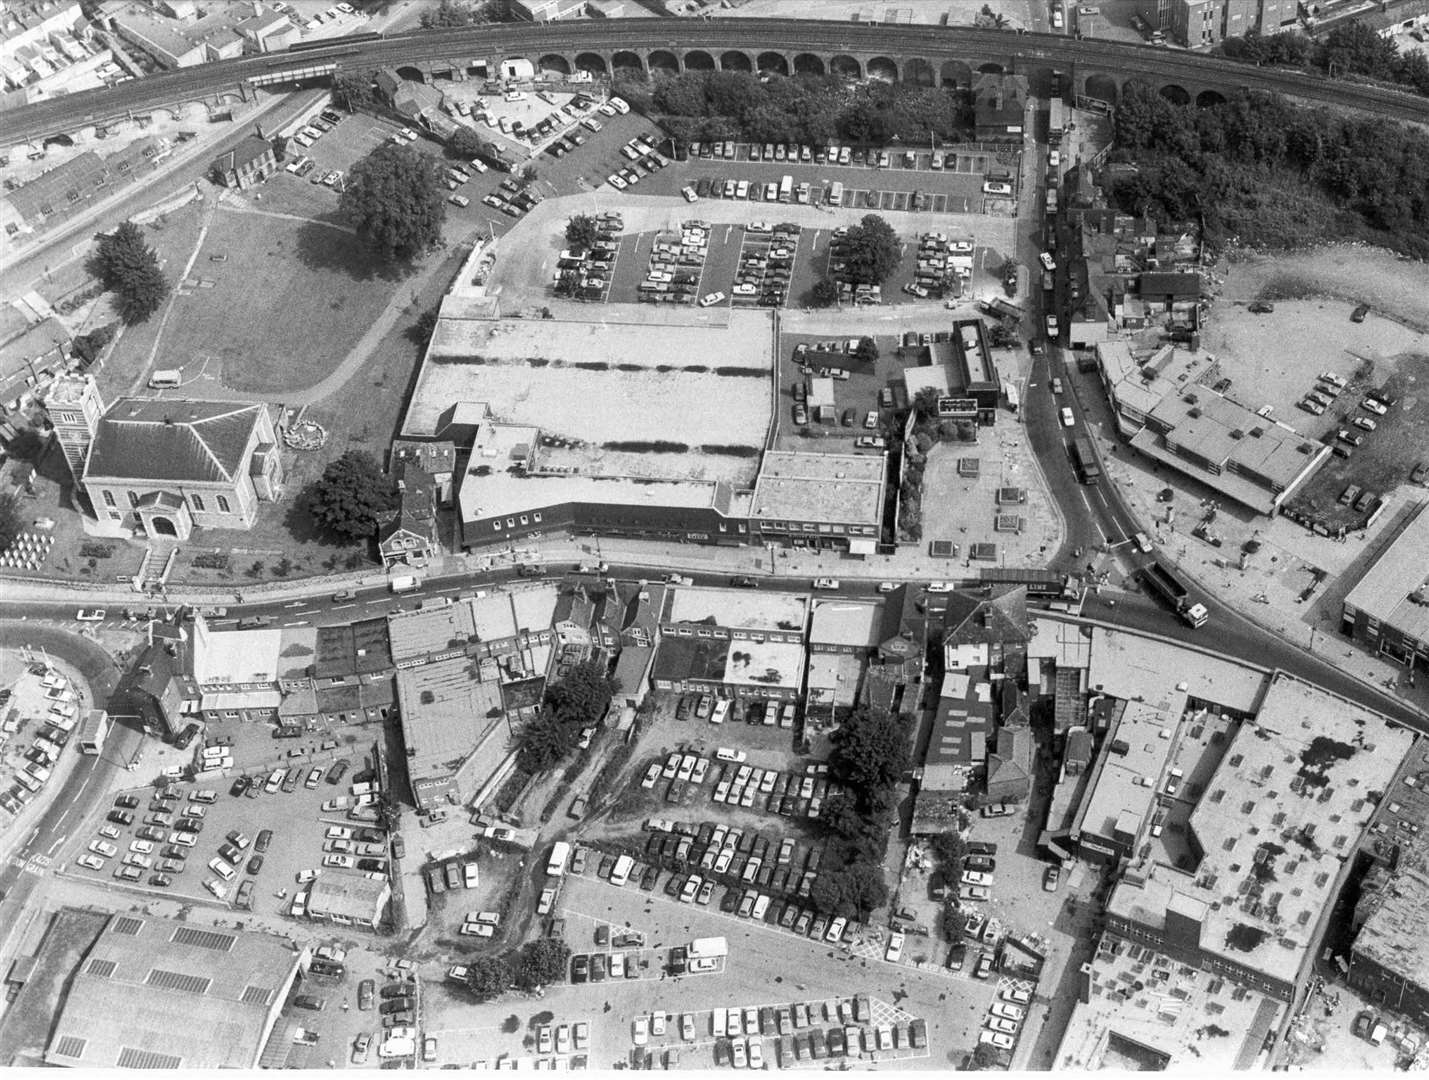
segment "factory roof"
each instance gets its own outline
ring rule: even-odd
[[[406,769],[413,780],[450,775],[503,725],[500,685],[497,681],[479,681],[473,676],[471,660],[463,656],[398,671],[396,681],[404,744],[407,752]]]
[[[757,520],[841,524],[858,524],[875,527],[881,524],[885,485],[886,457],[882,454],[828,454],[799,451],[771,451],[765,454],[755,485],[751,517]]]
[[[668,589],[662,619],[664,623],[702,623],[734,629],[781,631],[803,634],[808,622],[809,599],[805,594],[778,590],[681,586]]]
[[[810,645],[816,647],[821,645],[866,648],[879,646],[883,603],[878,600],[827,600],[815,599],[812,604],[809,638]]]
[[[1429,550],[1429,502],[1420,504],[1397,537],[1383,549],[1345,598],[1345,604],[1422,643],[1429,642],[1429,564],[1426,554]]]

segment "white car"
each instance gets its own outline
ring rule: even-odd
[[[352,839],[354,835],[353,830],[347,827],[341,826],[329,826],[326,831],[325,836],[328,839]]]
[[[98,871],[104,869],[104,863],[102,859],[96,855],[92,854],[82,854],[75,860],[79,865],[88,869]]]
[[[152,842],[145,840],[136,839],[129,844],[129,851],[140,854],[151,854],[154,850],[154,846]]]
[[[1377,415],[1382,416],[1386,414],[1388,410],[1380,401],[1367,397],[1361,402],[1361,407]],[[102,615],[102,611],[97,614]]]
[[[1069,428],[1073,427],[1075,423],[1074,415],[1070,407],[1062,407],[1059,414],[1062,426]]]
[[[687,201],[692,203],[698,200],[698,195],[694,188],[687,185],[681,188],[681,194]]]
[[[419,136],[417,132],[409,128],[403,128],[399,133],[404,140],[408,142],[415,142]]]
[[[81,609],[77,611],[76,620],[83,622],[99,622],[103,621],[106,615],[106,609],[93,609],[91,610]]]
[[[117,853],[117,849],[113,844],[107,843],[101,840],[93,840],[88,846],[89,850],[97,855],[106,858],[112,857]]]
[[[643,1046],[647,1044],[649,1040],[649,1018],[643,1015],[638,1017],[633,1021],[632,1028],[632,1037],[634,1045],[639,1046]]]
[[[831,922],[826,933],[825,938],[826,942],[837,943],[841,938],[844,930],[847,924],[847,920],[843,917],[837,917]]]
[[[699,302],[701,307],[710,307],[720,303],[728,297],[722,290],[704,295]]]
[[[837,590],[841,587],[838,579],[828,578],[816,578],[812,584],[813,588],[819,590]]]
[[[1048,159],[1048,163],[1051,168],[1055,168],[1059,167],[1061,157],[1060,150],[1054,148],[1049,150]]]
[[[901,957],[905,941],[905,935],[900,932],[892,932],[890,936],[886,950],[885,956],[885,960],[889,962],[897,962]]]
[[[490,938],[494,936],[495,927],[486,923],[472,922],[468,921],[463,923],[459,930],[462,935],[475,936]]]
[[[611,174],[608,178],[608,183],[618,190],[624,190],[627,186],[625,181],[619,174]]]
[[[355,860],[352,856],[341,854],[326,854],[322,860],[323,866],[328,867],[346,869],[353,869],[356,865]]]
[[[1039,257],[1044,269],[1051,272],[1056,270],[1056,263],[1052,255],[1047,252],[1042,252]]]
[[[722,747],[717,749],[715,757],[721,761],[733,763],[744,763],[747,759],[747,753],[741,750],[730,748]]]

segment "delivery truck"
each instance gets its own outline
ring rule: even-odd
[[[1206,607],[1197,601],[1177,574],[1159,560],[1154,560],[1141,570],[1141,577],[1144,584],[1168,602],[1176,613],[1188,624],[1196,629],[1202,626],[1209,620]]]

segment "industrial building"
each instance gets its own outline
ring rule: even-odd
[[[1429,501],[1411,509],[1399,534],[1382,550],[1342,603],[1341,631],[1381,655],[1414,669],[1429,666],[1429,539]]]
[[[47,1065],[88,1068],[185,1069],[255,1069],[306,955],[291,941],[262,932],[219,930],[149,915],[115,914],[69,978],[44,1056]]]

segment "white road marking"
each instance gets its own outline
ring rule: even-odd
[[[336,605],[331,610],[342,610],[358,606],[356,602]],[[370,601],[363,601],[364,604],[372,602]]]
[[[55,840],[48,850],[47,857],[53,858],[56,850],[64,843],[67,838],[67,834],[62,834],[59,838]]]

